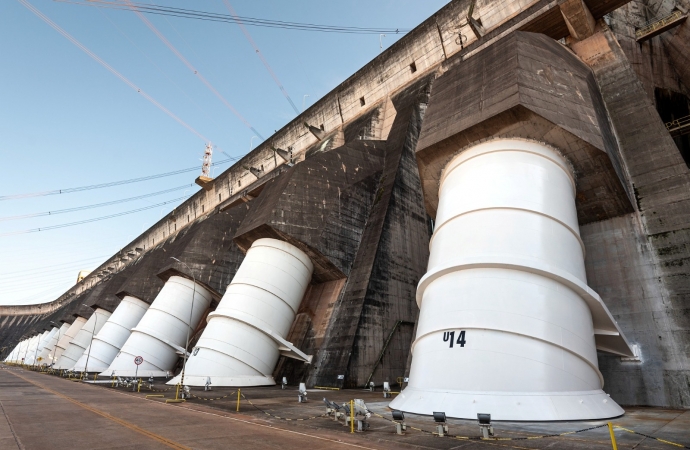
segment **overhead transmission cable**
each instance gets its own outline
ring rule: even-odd
[[[182,200],[187,199],[189,196],[183,196],[174,199],[131,210],[109,215],[62,224],[24,230],[2,233],[0,233],[0,237],[22,234],[32,233],[62,228],[84,224],[99,221],[131,214],[151,209]]]
[[[26,0],[17,0],[34,14],[62,35],[80,49],[130,87],[142,95],[147,100],[166,114],[205,142],[209,142],[209,140],[195,129],[185,122],[124,76],[86,47],[80,42],[46,16]]]
[[[275,73],[265,58],[243,23],[242,18],[238,16],[228,0],[223,0],[226,7],[236,21],[245,36],[251,45],[278,87],[285,97],[297,115],[301,113],[300,112]]]
[[[189,9],[169,7],[160,5],[140,3],[132,3],[141,13],[163,15],[191,19],[230,23],[236,24],[243,23],[249,26],[253,26],[293,30],[353,34],[390,34],[407,33],[412,29],[393,28],[359,27],[328,25],[282,21],[230,15]],[[121,2],[115,1],[93,0],[84,1],[72,0],[55,0],[65,3],[122,10],[131,10],[131,7]]]
[[[0,274],[0,278],[11,276],[13,279],[16,276],[32,275],[64,270],[65,267],[82,266],[86,263],[92,263],[98,260],[112,256],[112,254],[110,253],[100,256],[87,258],[85,259],[75,260],[55,265],[56,264],[38,267],[33,267],[30,269],[11,272],[4,272]]]
[[[128,202],[151,197],[185,189],[196,185],[193,183],[187,184],[165,190],[137,196],[105,202],[95,204],[57,210],[23,215],[14,216],[0,217],[0,222],[4,221],[17,220],[37,217],[62,214],[90,209],[107,206]]]
[[[199,170],[198,166],[190,168],[182,169],[165,173],[112,182],[78,187],[38,192],[0,196],[0,201],[28,198],[71,193],[104,188],[146,181],[180,174]],[[230,157],[230,158],[212,163],[212,166],[220,165],[229,162],[236,161],[242,157]],[[221,150],[223,154],[229,155]]]
[[[264,139],[261,135],[236,108],[225,99],[219,92],[176,48],[142,13],[138,9],[130,0],[124,0],[125,3],[141,20],[175,55],[193,74],[197,76],[202,83],[238,118],[254,133],[263,140]]]
[[[183,89],[172,78],[168,76],[162,68],[138,45],[134,41],[123,29],[114,22],[104,10],[98,8],[98,10],[128,42],[141,53],[143,57],[147,59],[163,76],[183,94],[187,100],[195,106],[200,112],[206,116],[208,120],[214,124],[219,128],[222,128],[207,111],[207,110],[203,108]]]

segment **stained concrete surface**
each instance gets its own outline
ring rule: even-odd
[[[95,449],[222,448],[256,449],[351,448],[384,449],[488,449],[497,447],[517,449],[611,449],[607,427],[557,438],[530,440],[482,442],[459,440],[447,437],[441,438],[410,429],[404,436],[397,436],[390,422],[375,416],[370,419],[371,426],[368,432],[351,434],[341,423],[323,417],[302,421],[286,421],[271,417],[242,400],[240,413],[236,412],[236,394],[220,400],[206,401],[196,398],[179,405],[164,404],[162,399],[144,399],[145,395],[152,392],[142,388],[142,393],[133,393],[123,388],[111,388],[107,385],[87,385],[14,367],[0,366],[0,400],[4,417],[0,417],[0,449],[91,448]],[[372,412],[390,419],[390,412],[381,393],[358,390],[310,390],[308,403],[298,404],[295,386],[283,390],[278,387],[241,389],[244,396],[260,409],[274,415],[294,419],[322,415],[325,411],[322,396],[341,404],[355,397],[364,399]],[[690,447],[690,411],[655,408],[626,408],[625,416],[612,420],[614,424],[685,445]],[[494,424],[498,436],[520,438],[571,431],[601,425],[605,421],[542,423],[499,422]],[[617,430],[618,449],[661,449],[674,447],[645,437]],[[449,420],[450,433],[459,436],[478,436],[478,426],[472,420]],[[432,430],[433,422],[428,416],[406,415],[408,426]],[[193,390],[198,397],[215,398],[231,394],[235,389],[217,388],[210,392]],[[153,386],[164,390],[164,384]]]

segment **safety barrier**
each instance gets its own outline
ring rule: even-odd
[[[190,393],[189,396],[200,400],[209,401],[215,401],[227,398],[235,394],[238,391],[233,391],[233,392],[220,397],[209,398],[205,397],[198,396]]]
[[[244,394],[240,394],[243,399],[256,409],[261,412],[268,416],[278,419],[288,421],[304,421],[319,418],[325,417],[329,414],[327,413],[320,415],[303,418],[291,418],[281,417],[270,413],[260,408],[253,403],[248,399],[246,398]]]
[[[619,429],[630,433],[638,435],[664,443],[670,445],[686,449],[690,449],[690,446],[688,446],[663,439],[649,435],[637,432],[633,430],[616,425],[613,425],[613,428]]]

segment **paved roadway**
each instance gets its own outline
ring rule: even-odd
[[[411,430],[404,436],[396,436],[390,422],[372,417],[370,432],[351,434],[339,423],[322,418],[306,421],[288,422],[268,417],[243,402],[242,413],[235,412],[235,397],[213,402],[197,400],[183,404],[166,404],[158,400],[145,400],[144,395],[98,386],[84,384],[0,364],[0,450],[85,449],[188,449],[296,449],[303,450],[326,449],[435,449],[492,450],[498,447],[512,449],[544,449],[603,450],[612,449],[607,429],[603,428],[562,437],[533,440],[481,442],[441,438]],[[389,418],[388,401],[382,401],[381,394],[359,391],[323,391],[310,393],[310,403],[297,404],[294,389],[284,391],[279,388],[254,388],[241,391],[259,407],[285,417],[301,417],[321,415],[325,410],[319,399],[324,395],[341,404],[354,396],[364,399],[371,410]],[[616,424],[681,443],[690,449],[690,412],[657,408],[626,408],[626,416],[613,420]],[[502,437],[524,437],[582,429],[606,423],[602,421],[586,422],[533,423],[505,422],[494,424]],[[618,430],[618,449],[659,450],[677,448],[664,443]],[[451,420],[450,431],[459,435],[476,436],[478,429],[475,421]],[[407,424],[430,430],[433,426],[428,417],[408,415]],[[222,396],[231,392],[215,388],[211,396]]]
[[[12,368],[0,370],[0,405],[4,414],[0,419],[0,449],[168,449],[185,449],[189,448],[218,449],[236,448],[247,449],[346,449],[387,448],[363,443],[356,437],[343,436],[336,439],[317,432],[305,432],[275,427],[250,416],[234,413],[232,418],[221,412],[198,411],[175,405],[143,400],[142,398],[33,372]]]

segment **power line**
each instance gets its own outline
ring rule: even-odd
[[[175,171],[125,180],[99,184],[71,188],[29,193],[0,196],[0,201],[28,198],[71,193],[111,187],[121,185],[134,183],[171,176],[199,170],[199,166]],[[212,163],[213,166],[219,165],[238,160],[243,157],[230,157],[230,158]],[[222,151],[223,154],[228,154]]]
[[[265,140],[256,129],[240,114],[238,110],[231,105],[210,83],[173,45],[139,10],[137,6],[129,0],[124,0],[130,10],[134,12],[151,31],[165,44],[186,67],[191,70],[208,89],[227,107],[253,132],[263,140]]]
[[[194,183],[188,184],[165,190],[133,197],[116,200],[89,205],[58,210],[16,216],[0,217],[0,222],[4,221],[17,220],[29,218],[60,214],[73,212],[107,206],[128,202],[168,193],[191,187],[195,185]]]
[[[105,216],[73,222],[57,225],[25,230],[4,233],[0,233],[0,237],[8,236],[12,235],[25,234],[39,232],[84,224],[104,220],[134,213],[154,208],[189,198],[186,196],[185,196],[163,202],[132,210],[122,212]]]
[[[81,265],[84,263],[90,263],[100,259],[105,258],[112,256],[112,254],[106,254],[106,255],[88,258],[87,259],[77,260],[57,265],[51,265],[39,267],[33,267],[35,268],[20,271],[10,272],[3,273],[2,276],[9,276],[18,275],[33,274],[33,272],[40,273],[57,270],[62,270],[63,267],[70,266]]]
[[[327,25],[307,23],[292,22],[228,15],[197,10],[169,7],[152,4],[132,3],[135,8],[144,13],[170,16],[184,18],[238,24],[242,23],[252,26],[306,31],[340,33],[351,34],[389,34],[407,33],[412,29],[390,28],[358,27]],[[122,3],[102,0],[90,0],[86,3],[75,0],[56,0],[65,3],[70,3],[79,5],[131,11],[132,7]]]
[[[258,46],[252,38],[248,31],[245,27],[240,17],[238,16],[228,0],[223,0],[226,7],[236,21],[245,36],[254,49],[256,54],[261,60],[267,70],[297,115],[301,114],[300,112],[279,80],[267,61],[259,50]]]
[[[17,0],[34,14],[62,35],[80,49],[130,87],[142,95],[147,100],[166,114],[205,142],[210,141],[200,133],[158,102],[136,85],[91,51],[75,38],[65,31],[26,0]]]

